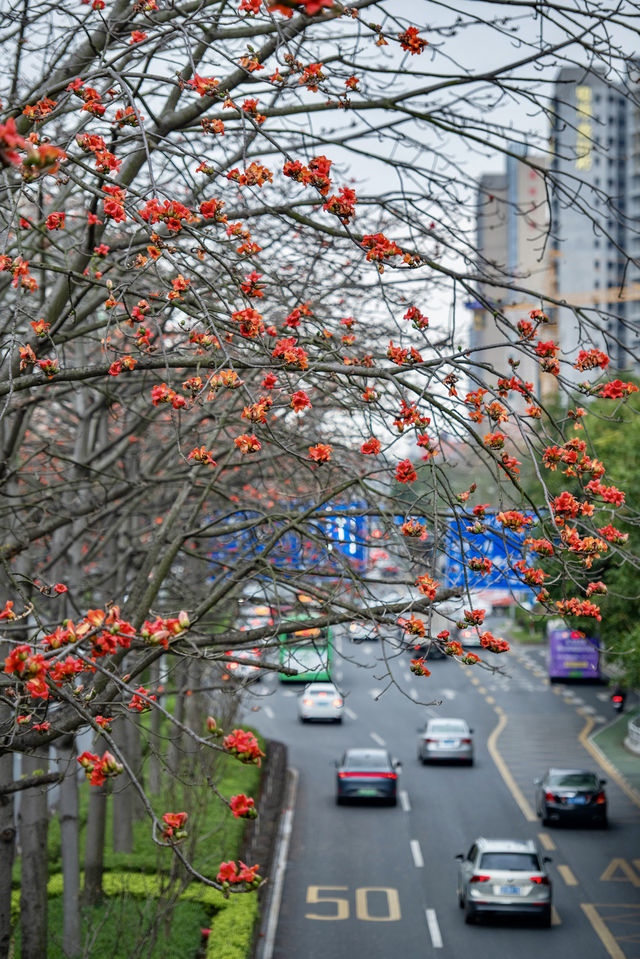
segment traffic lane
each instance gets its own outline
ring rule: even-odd
[[[443,938],[442,956],[451,958],[468,955],[489,959],[496,954],[536,959],[542,950],[551,959],[561,959],[581,953],[595,959],[606,954],[588,922],[573,890],[567,887],[557,870],[555,854],[550,869],[553,883],[555,908],[561,923],[550,930],[538,928],[534,922],[522,917],[486,918],[477,926],[466,926],[462,911],[458,908],[456,894],[458,864],[454,858],[457,853],[466,854],[473,840],[481,835],[494,838],[539,839],[540,827],[534,822],[527,822],[495,768],[485,743],[477,744],[477,763],[470,768],[436,764],[408,766],[403,773],[412,805],[410,831],[420,837],[426,865],[423,881],[424,900],[437,914]],[[474,712],[474,721],[481,725],[486,717]]]
[[[425,875],[430,874],[433,863],[438,863],[437,871],[439,878],[435,889],[425,888],[422,909],[432,911],[438,919],[444,950],[450,940],[453,949],[472,947],[474,943],[473,930],[465,927],[455,903],[455,878],[457,867],[451,858],[456,852],[465,850],[478,832],[488,832],[484,828],[473,833],[459,831],[457,842],[446,841],[443,849],[438,846],[439,832],[429,844],[421,833],[419,825],[411,823],[408,837],[410,842],[418,842],[421,855],[425,863]],[[345,675],[345,684],[349,681],[355,696],[353,703],[358,703],[359,719],[364,721],[357,735],[360,742],[363,732],[367,733],[374,724],[383,731],[393,753],[404,753],[408,742],[415,746],[416,737],[413,731],[417,711],[405,697],[396,695],[398,690],[392,689],[381,696],[370,676],[356,669],[353,675]],[[402,755],[405,762],[402,784],[414,811],[418,807],[420,822],[433,822],[433,807],[446,810],[447,820],[462,823],[469,819],[470,802],[464,796],[460,780],[447,784],[444,799],[424,789],[423,777],[416,781],[406,755]],[[458,696],[455,713],[469,716],[469,709],[482,700],[473,694],[479,690],[469,687],[469,679],[479,675],[476,670],[460,668],[448,661],[434,663],[432,678],[421,681],[421,685],[429,684],[435,695],[441,695],[442,688],[446,690],[445,703],[449,713]],[[584,940],[585,950],[592,949],[591,955],[597,955],[599,946],[594,940],[585,917],[573,921],[575,916],[580,916],[579,903],[571,910],[572,922],[566,928],[570,928],[573,939]],[[504,826],[509,820],[503,805],[496,805],[495,796],[492,803],[494,835],[504,835]],[[490,709],[485,711],[485,721],[476,713],[471,717],[479,728],[476,738],[477,743],[485,742],[485,732],[494,717]],[[517,925],[510,930],[515,940],[504,943],[509,949],[521,947],[523,927]],[[440,877],[449,862],[449,886],[443,898],[437,899],[442,886]],[[518,828],[522,828],[522,817],[517,815],[509,834],[526,837]],[[290,716],[295,722],[294,700],[288,688],[284,694],[288,699]],[[543,930],[529,929],[534,939],[530,944],[535,951],[539,945],[536,937]],[[429,809],[420,808],[419,796],[430,797]],[[476,784],[480,794],[486,797],[492,790],[485,785]],[[478,754],[479,766],[485,766],[487,761],[492,764],[489,756],[482,757],[480,748]],[[333,895],[341,899],[340,891],[323,891],[312,895]],[[302,739],[303,752],[308,751],[309,737],[305,735]],[[491,824],[491,816],[482,815],[482,825]],[[330,907],[336,910],[346,908],[337,901]],[[460,809],[452,808],[452,799],[460,802]],[[501,923],[498,928],[508,930],[511,926]],[[567,955],[567,947],[562,943],[563,955]],[[468,771],[451,769],[452,773]],[[372,659],[377,655],[371,648]],[[316,919],[311,922],[328,922]],[[284,705],[279,712],[286,712]]]
[[[400,947],[407,956],[424,956],[425,924],[419,887],[414,876],[422,867],[413,860],[407,832],[406,816],[401,807],[388,808],[365,805],[336,807],[332,798],[314,788],[311,778],[301,771],[300,787],[276,940],[275,958],[282,959],[298,956],[313,959],[330,955],[340,959],[364,955],[373,959],[387,959]]]
[[[283,955],[308,955],[317,938],[323,951],[329,946],[340,956],[345,933],[318,930],[313,926],[355,922],[356,955],[364,939],[371,954],[388,956],[399,940],[411,955],[424,955],[424,949],[438,943],[437,917],[421,898],[415,876],[424,866],[418,837],[407,831],[404,803],[396,810],[365,806],[337,807],[333,803],[333,779],[336,770],[331,766],[331,800],[328,808],[326,769],[346,745],[374,745],[383,733],[393,753],[401,756],[405,763],[414,760],[417,736],[415,730],[421,711],[394,686],[385,693],[377,681],[381,674],[377,664],[382,649],[372,646],[361,650],[360,662],[367,661],[374,669],[369,671],[345,665],[342,685],[347,693],[355,719],[346,716],[342,727],[316,724],[302,725],[297,720],[295,689],[282,685],[266,698],[272,714],[271,723],[262,723],[262,731],[288,741],[291,761],[298,769],[301,776],[283,910],[276,942]],[[398,906],[401,917],[410,917],[410,931],[386,933],[372,941],[366,925],[376,921],[376,929],[394,927]],[[324,866],[328,858],[332,875],[318,879],[309,867],[310,859]],[[411,677],[406,656],[398,667],[399,678]],[[348,890],[317,888],[329,885],[346,885]],[[349,919],[316,918],[322,916],[349,915]],[[401,796],[407,792],[403,787],[404,772],[400,778]],[[302,917],[303,931],[296,928]],[[361,848],[364,836],[366,851]]]
[[[634,956],[634,932],[640,920],[639,894],[640,882],[640,860],[636,860],[632,850],[639,850],[637,841],[640,810],[613,780],[607,783],[611,827],[606,831],[577,826],[553,826],[545,828],[544,834],[550,844],[560,878],[568,889],[573,905],[583,913],[609,955],[619,957]],[[533,779],[551,765],[593,769],[607,777],[584,745],[586,735],[594,725],[594,719],[572,695],[565,695],[563,688],[533,685],[513,664],[511,686],[501,690],[501,700],[509,718],[499,740],[500,753],[532,809],[535,805]],[[488,683],[487,696],[492,690]]]
[[[338,807],[335,802],[335,760],[354,741],[368,746],[356,724],[347,719],[342,726],[316,723],[303,725],[298,721],[295,691],[289,688],[274,690],[271,722],[258,720],[260,730],[288,742],[291,763],[299,772],[297,800],[281,910],[276,937],[275,957],[326,956],[328,950],[337,957],[365,954],[373,959],[386,959],[395,950],[399,937],[410,955],[423,956],[426,921],[414,875],[422,867],[415,856],[402,804],[394,808],[366,803]]]
[[[403,949],[407,955],[431,955],[436,948],[441,955],[459,955],[472,949],[477,953],[478,940],[474,930],[465,926],[455,898],[457,865],[453,858],[457,851],[466,851],[476,834],[463,825],[475,816],[475,789],[487,795],[493,791],[495,776],[487,749],[485,731],[495,726],[495,712],[480,702],[473,717],[479,731],[478,768],[484,769],[481,783],[470,769],[447,767],[439,769],[423,767],[417,761],[415,723],[422,711],[393,688],[375,701],[376,687],[364,684],[354,700],[360,710],[358,718],[369,728],[373,725],[382,730],[391,751],[401,755],[404,761],[401,787],[408,801],[404,809],[408,822],[406,833],[417,873],[409,888],[409,900],[402,882],[407,863],[403,857],[399,865],[399,878],[384,879],[384,884],[398,882],[399,896],[411,905],[405,907],[419,931],[417,945],[410,942],[405,927],[393,936],[394,947]],[[438,697],[442,696],[449,711],[458,696],[464,695],[467,679],[457,667],[449,662],[439,662],[430,680],[424,680]],[[525,957],[538,955],[541,930],[516,923],[502,922],[499,927],[506,955],[522,952]],[[512,818],[508,834],[524,837],[521,820],[514,816],[510,797],[502,795],[498,804],[493,796],[492,807],[495,818],[492,828],[494,835],[503,835],[505,821]],[[392,850],[386,854],[377,840],[375,868],[380,871],[380,857],[385,856],[382,876],[398,876],[397,843],[395,839]],[[292,900],[293,917],[291,929],[282,928],[286,943],[291,946],[296,932],[295,921],[302,903]],[[313,890],[312,895],[342,897],[342,890]],[[585,923],[577,939],[584,937],[586,946],[593,946]],[[473,691],[467,688],[465,711],[474,698]],[[329,947],[329,934],[323,934],[321,942],[324,949]],[[568,944],[563,935],[562,956],[567,954]],[[333,903],[322,907],[337,911],[341,905]],[[351,832],[343,841],[352,844],[355,840]],[[331,939],[332,950],[341,948]],[[421,895],[415,896],[416,886],[420,887]],[[309,741],[305,735],[305,750]],[[489,937],[488,948],[493,948]]]
[[[432,664],[432,677],[417,682],[429,683],[434,695],[444,698],[444,706],[424,711],[430,714],[464,715],[475,726],[477,769],[484,769],[484,776],[465,777],[468,770],[447,766],[429,766],[426,778],[415,758],[405,764],[402,778],[416,823],[409,830],[420,842],[425,864],[425,877],[429,876],[432,865],[438,863],[438,881],[435,886],[425,886],[425,908],[432,908],[439,920],[444,950],[451,948],[454,956],[458,949],[471,948],[474,942],[473,931],[465,928],[455,902],[456,863],[446,857],[466,850],[478,833],[536,839],[541,828],[533,817],[525,819],[499,775],[487,746],[488,733],[496,727],[495,705],[489,707],[487,687],[496,680],[502,683],[498,698],[504,708],[522,708],[523,700],[538,703],[538,709],[552,710],[554,718],[551,730],[537,737],[543,766],[548,759],[550,748],[558,748],[565,758],[577,747],[576,730],[566,729],[568,713],[562,700],[544,702],[543,694],[550,695],[542,682],[534,682],[512,660],[508,666],[508,678],[471,668],[460,668],[448,660]],[[558,928],[552,954],[567,955],[577,942],[587,956],[604,954],[604,946],[595,934],[580,897],[585,890],[567,884],[565,877],[571,877],[563,854],[563,872],[555,871],[555,894],[566,916]],[[415,710],[402,698],[395,702],[392,692],[383,696],[380,702],[395,705],[386,716],[384,732],[392,752],[401,753],[408,725],[415,717]],[[507,955],[512,949],[537,954],[540,930],[529,927],[529,936],[521,936],[527,924],[515,921],[497,923]],[[433,832],[433,827],[441,829],[440,821],[434,817],[434,810],[445,810],[447,820],[457,832],[457,847],[452,853],[449,833]],[[532,800],[530,787],[537,764],[529,762],[522,785]],[[470,807],[479,825],[473,834],[458,825],[470,821]],[[442,897],[442,877],[448,873],[447,892]],[[542,733],[540,722],[529,724]],[[528,705],[525,715],[531,719]],[[442,795],[434,788],[442,786]],[[566,732],[558,737],[558,729]]]

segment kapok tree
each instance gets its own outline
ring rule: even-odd
[[[90,728],[104,741],[77,758],[93,787],[126,771],[150,819],[152,839],[189,865],[180,848],[187,826],[182,812],[156,808],[108,726],[146,708],[170,717],[157,690],[158,663],[170,675],[184,662],[200,664],[202,676],[230,649],[287,631],[285,598],[300,588],[312,596],[307,624],[346,623],[356,615],[403,626],[409,638],[428,637],[465,663],[489,662],[508,645],[483,627],[484,612],[472,605],[432,635],[430,614],[458,591],[444,588],[439,572],[448,530],[456,530],[469,583],[493,572],[481,549],[489,515],[505,535],[510,568],[550,614],[599,618],[596,596],[607,588],[589,575],[595,558],[625,546],[613,512],[631,513],[582,429],[593,393],[616,404],[637,388],[607,371],[608,357],[593,345],[564,358],[546,323],[555,298],[479,257],[473,240],[474,171],[464,164],[470,150],[508,156],[520,153],[513,141],[545,142],[546,130],[519,130],[498,111],[506,95],[543,118],[549,108],[544,86],[558,66],[585,61],[612,72],[626,63],[635,3],[579,13],[554,5],[529,5],[550,38],[516,20],[529,6],[494,3],[496,19],[480,21],[472,3],[461,20],[430,4],[431,23],[410,22],[390,3],[359,0],[347,8],[330,0],[214,0],[178,7],[154,0],[61,1],[54,12],[37,2],[11,5],[0,30],[6,72],[1,98],[0,415],[4,656],[0,751],[28,755]],[[372,517],[405,568],[418,554],[406,544],[427,543],[424,566],[410,578],[414,599],[377,602],[376,576],[332,549],[326,521],[337,509]],[[495,308],[505,345],[500,362],[469,351],[455,309],[465,295],[488,303],[487,284],[540,302],[516,320]],[[195,747],[259,762],[258,745],[248,732],[179,726]],[[244,633],[233,627],[232,604],[250,583],[270,584],[274,621]],[[196,877],[228,892],[255,889],[259,869],[223,863],[216,875]],[[458,464],[465,456],[491,479],[492,502],[479,502]],[[466,655],[454,637],[457,621],[479,629],[486,657]],[[552,600],[537,559],[553,553],[567,594]],[[489,68],[472,57],[459,69],[458,32],[499,58]],[[555,415],[518,367],[536,367],[563,407]],[[393,481],[411,490],[420,474],[420,493],[398,523]],[[551,192],[574,189],[543,164],[526,159]],[[547,470],[576,479],[580,492],[547,492]],[[251,799],[225,797],[239,815],[254,815]],[[535,492],[519,483],[523,463],[536,474]],[[282,551],[292,535],[304,543],[289,563]],[[18,788],[5,762],[5,796]],[[517,57],[506,39],[521,31]],[[428,677],[421,657],[411,667]]]

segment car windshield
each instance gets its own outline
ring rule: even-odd
[[[597,789],[599,786],[598,778],[594,774],[586,772],[574,772],[570,773],[551,774],[549,777],[549,785],[556,788],[575,789],[587,788],[588,789]]]
[[[465,731],[465,724],[459,721],[443,721],[429,722],[428,727],[429,732],[434,733],[454,733],[459,734]]]
[[[380,770],[388,770],[390,765],[388,758],[385,753],[353,753],[346,755],[344,764],[346,768],[353,769]]]
[[[480,868],[488,870],[529,871],[537,871],[541,868],[536,853],[500,852],[487,852],[482,854],[480,862]]]

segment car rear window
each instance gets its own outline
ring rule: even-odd
[[[549,776],[549,784],[553,787],[557,788],[576,789],[583,788],[596,789],[600,786],[596,776],[591,773],[568,773],[566,774],[557,774]]]
[[[431,722],[428,726],[429,732],[438,733],[460,733],[464,731],[465,727],[464,723],[453,721],[449,722],[443,721],[439,721],[435,722]]]
[[[487,852],[481,855],[480,868],[490,870],[527,871],[531,870],[539,872],[540,866],[537,855],[533,853],[501,852]]]
[[[388,770],[390,766],[389,760],[385,754],[366,753],[360,754],[351,754],[346,756],[345,761],[345,767],[351,769],[382,770]]]

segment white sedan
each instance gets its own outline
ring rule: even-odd
[[[298,699],[298,710],[300,721],[305,722],[312,720],[325,720],[342,723],[343,698],[334,684],[326,682],[308,684]]]

